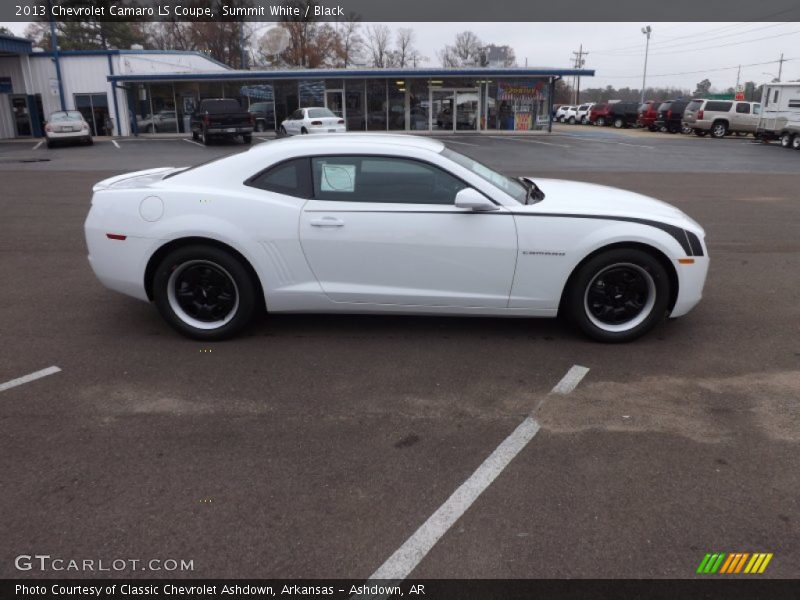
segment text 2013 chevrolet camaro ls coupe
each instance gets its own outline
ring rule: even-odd
[[[588,336],[601,341],[628,341],[646,332],[666,316],[682,316],[700,301],[708,267],[703,228],[679,210],[658,200],[614,188],[556,180],[510,179],[436,141],[404,135],[349,134],[279,140],[193,168],[158,168],[114,177],[96,184],[85,229],[92,270],[107,287],[156,304],[163,317],[177,330],[198,340],[224,339],[242,330],[257,310],[317,313],[329,312],[551,317],[566,312]]]

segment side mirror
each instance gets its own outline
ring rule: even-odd
[[[457,193],[455,199],[455,207],[460,208],[469,209],[475,211],[494,211],[500,208],[492,202],[484,195],[473,188],[464,188]]]

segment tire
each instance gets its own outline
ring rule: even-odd
[[[620,118],[616,118],[613,122],[614,129],[615,128],[619,129],[623,128],[624,124],[624,120]]]
[[[726,123],[722,121],[718,121],[713,124],[710,132],[712,137],[719,139],[723,138],[727,135],[728,131],[728,127]]]
[[[200,139],[196,130],[192,130],[191,132],[191,136],[193,141],[197,141]]]
[[[580,121],[581,126],[582,125],[586,125],[588,123],[587,118],[586,116],[583,116]]]
[[[287,136],[287,132],[284,126],[280,126],[279,133],[280,136]]]
[[[580,267],[571,278],[565,299],[565,308],[573,322],[589,337],[597,341],[615,343],[632,341],[650,330],[666,316],[670,293],[669,277],[664,267],[654,256],[642,250],[621,248],[605,251],[593,257]],[[620,301],[620,294],[626,297]]]
[[[52,141],[48,139],[46,142],[46,145],[48,149],[53,149],[55,145],[56,144]]]
[[[200,138],[203,145],[208,146],[210,143],[210,138],[207,133],[206,129],[205,128],[201,131]]]
[[[301,134],[305,135],[308,134],[307,128],[303,127],[301,129]]]
[[[693,133],[693,129],[687,125],[682,125],[681,129],[681,133],[685,135],[690,135]]]
[[[243,142],[246,144],[251,144],[252,142],[252,134],[243,134],[242,137]]]
[[[693,131],[696,136],[700,137],[704,137],[706,136],[708,132],[705,130],[698,129],[694,129]]]
[[[577,122],[576,121],[575,117],[570,117],[568,121],[569,124],[573,125]]]
[[[796,134],[793,136],[792,143],[792,148],[796,150],[800,150],[800,134]]]
[[[90,137],[86,139],[86,144],[91,146],[92,145],[94,144],[93,138]]]
[[[790,133],[786,132],[782,134],[781,133],[780,142],[781,147],[786,148],[790,148],[792,143],[792,137],[793,137]]]
[[[604,117],[598,117],[596,120],[596,124],[601,127],[605,126],[606,122]]]
[[[260,133],[266,131],[266,126],[264,121],[257,121],[255,127],[256,132]]]
[[[227,339],[242,331],[250,322],[259,303],[257,299],[258,288],[245,266],[236,258],[226,251],[212,246],[192,245],[173,250],[161,262],[154,273],[153,288],[155,303],[160,313],[170,326],[185,336],[198,340],[213,341]]]

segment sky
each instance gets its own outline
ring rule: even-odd
[[[439,66],[437,52],[460,31],[471,30],[484,42],[514,47],[519,66],[535,66],[559,68],[572,66],[573,51],[578,51],[581,44],[588,53],[584,68],[596,70],[595,77],[582,79],[581,88],[607,86],[640,88],[644,66],[646,37],[640,30],[648,24],[652,28],[647,70],[647,86],[668,86],[694,89],[697,82],[708,78],[715,89],[724,90],[737,84],[737,65],[742,65],[741,82],[754,81],[758,84],[772,80],[778,73],[781,52],[787,60],[783,65],[782,80],[800,79],[800,22],[715,23],[418,23],[386,23],[391,28],[409,27],[415,30],[415,46],[428,60],[424,66]],[[27,23],[0,23],[19,35],[24,32]]]

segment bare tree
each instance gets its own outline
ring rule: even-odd
[[[344,22],[340,24],[337,33],[337,53],[339,60],[339,67],[347,68],[361,59],[363,52],[365,43],[363,38],[360,33],[360,28],[359,17],[354,13],[350,13]]]
[[[414,42],[415,34],[413,30],[409,28],[399,28],[396,34],[396,47],[395,58],[396,66],[403,68],[412,66],[421,58],[419,53],[414,46]]]
[[[481,51],[483,44],[476,34],[470,31],[457,33],[453,45],[446,45],[439,53],[439,57],[443,67],[453,67],[477,65],[481,64]]]
[[[372,66],[377,67],[388,67],[390,62],[390,47],[391,31],[386,25],[380,24],[372,24],[367,31],[367,45],[370,55]]]

